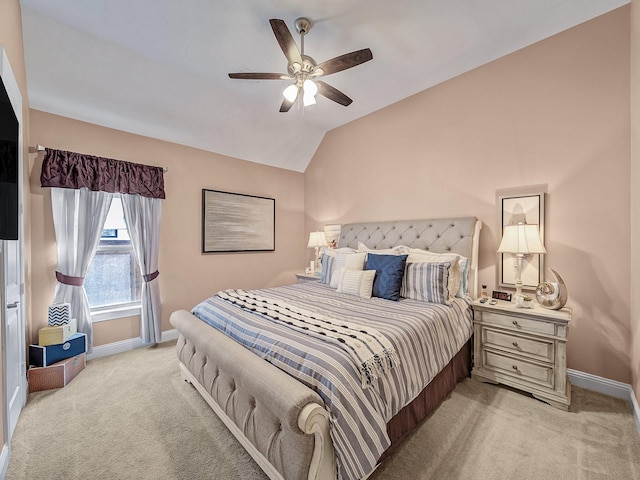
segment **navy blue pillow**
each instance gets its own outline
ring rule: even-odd
[[[368,253],[365,268],[365,270],[376,270],[372,292],[372,296],[395,301],[399,300],[402,284],[405,266],[408,255],[394,255],[376,254]]]

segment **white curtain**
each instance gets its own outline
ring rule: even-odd
[[[67,302],[71,304],[71,318],[77,318],[78,331],[87,334],[87,351],[92,352],[93,332],[89,304],[82,282],[97,249],[113,195],[112,193],[92,191],[87,188],[76,189],[60,188],[51,188],[51,194],[53,218],[56,239],[58,264],[56,275],[58,281],[54,295],[54,303]]]
[[[161,318],[162,314],[160,294],[158,263],[161,212],[162,200],[158,198],[150,198],[137,195],[122,194],[121,199],[128,231],[137,260],[144,280],[141,293],[141,338],[146,343],[159,343],[161,339]]]

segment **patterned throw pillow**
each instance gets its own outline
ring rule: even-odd
[[[323,248],[321,256],[321,283],[330,284],[331,280],[331,276],[336,267],[334,263],[334,259],[338,254],[351,253],[356,253],[356,250],[346,247],[335,249],[327,248]]]
[[[371,298],[373,284],[376,272],[372,270],[362,271],[364,270],[351,270],[343,267],[335,272],[335,275],[339,277],[339,282],[336,292],[359,296],[363,298]]]
[[[342,267],[353,270],[363,270],[366,257],[366,253],[338,253],[334,259],[332,267],[332,271],[330,285],[333,289],[338,287],[339,279],[335,274],[338,269]]]
[[[450,262],[451,266],[449,271],[448,288],[451,299],[455,296],[464,297],[467,293],[467,284],[466,279],[468,272],[468,259],[458,254],[452,253],[437,253],[419,249],[408,249],[409,256],[406,263],[423,262],[430,262],[439,263]]]
[[[321,257],[321,283],[325,284],[329,284],[331,279],[331,274],[335,256],[330,256],[324,252]]]
[[[451,305],[449,298],[448,283],[449,271],[452,263],[447,262],[441,263],[421,262],[419,263],[410,263],[406,264],[404,279],[401,292],[402,297],[421,301],[446,305]]]

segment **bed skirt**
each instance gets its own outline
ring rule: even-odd
[[[435,410],[438,406],[453,390],[459,381],[470,375],[472,363],[472,339],[470,339],[455,356],[436,376],[414,400],[398,412],[387,424],[387,431],[392,443],[382,456],[381,461],[391,454],[413,430]]]

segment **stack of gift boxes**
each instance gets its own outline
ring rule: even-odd
[[[59,303],[49,306],[48,326],[40,329],[38,337],[38,345],[29,345],[29,359],[30,367],[28,371],[29,388],[30,392],[64,387],[85,368],[87,343],[86,334],[78,333],[76,319],[70,318],[70,303]]]

